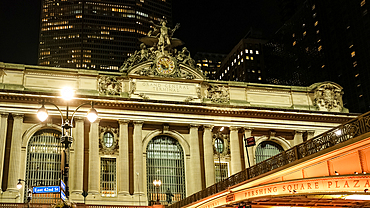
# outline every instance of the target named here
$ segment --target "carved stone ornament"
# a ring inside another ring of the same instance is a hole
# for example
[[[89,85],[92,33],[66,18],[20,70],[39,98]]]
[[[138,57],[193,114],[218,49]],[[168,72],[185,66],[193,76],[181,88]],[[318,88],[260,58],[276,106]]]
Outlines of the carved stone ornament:
[[[220,85],[210,85],[208,89],[205,92],[207,98],[211,99],[212,102],[217,103],[228,103],[230,99],[229,87],[228,86]]]
[[[108,126],[104,127],[99,126],[100,137],[99,142],[100,151],[102,154],[109,155],[117,154],[119,149],[118,140],[119,129]],[[105,140],[104,142],[104,138],[107,133],[112,135],[113,136],[113,140],[108,142],[109,146]]]
[[[222,143],[223,147],[223,151],[220,153],[220,157],[224,158],[230,155],[230,150],[229,146],[230,142],[229,135],[227,134],[223,134],[220,132],[216,132],[218,133],[213,134],[213,136],[212,140],[214,156],[216,156],[217,157],[219,153],[218,152],[216,149],[217,143],[216,145],[216,140],[219,139],[224,143]]]
[[[133,74],[141,76],[155,76],[169,78],[193,79],[198,78],[205,78],[201,70],[195,66],[195,60],[191,58],[189,50],[185,47],[178,51],[175,47],[184,44],[181,40],[172,37],[174,32],[179,28],[179,23],[172,29],[166,26],[166,20],[162,20],[159,25],[158,25],[151,21],[154,30],[149,32],[147,37],[144,37],[139,39],[142,43],[140,46],[140,50],[134,52],[123,64],[120,68],[120,71],[129,74]],[[145,65],[145,67],[141,66]]]
[[[120,95],[120,94],[122,90],[122,82],[115,77],[113,76],[100,76],[98,82],[98,84],[99,94],[106,95]]]
[[[321,85],[315,90],[314,99],[314,104],[318,107],[320,111],[332,111],[341,112],[343,107],[342,97],[343,93],[342,89],[335,85],[330,83],[326,83],[326,84]]]

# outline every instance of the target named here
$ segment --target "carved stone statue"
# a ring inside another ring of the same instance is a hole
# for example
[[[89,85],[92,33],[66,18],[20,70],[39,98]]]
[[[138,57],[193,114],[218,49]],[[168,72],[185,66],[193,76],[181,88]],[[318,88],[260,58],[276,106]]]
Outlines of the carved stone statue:
[[[169,46],[171,46],[171,39],[173,35],[174,32],[178,29],[180,25],[178,24],[172,29],[166,26],[167,22],[166,20],[162,20],[160,23],[160,25],[156,25],[153,21],[149,21],[154,25],[154,30],[149,32],[148,35],[150,37],[153,35],[155,35],[155,37],[158,37],[158,43],[157,45],[162,48],[162,53],[164,53],[164,49]]]
[[[184,47],[181,52],[178,53],[177,57],[176,57],[178,61],[184,64],[187,64],[192,67],[196,66],[195,65],[195,61],[191,58],[190,53],[187,49],[188,48]]]

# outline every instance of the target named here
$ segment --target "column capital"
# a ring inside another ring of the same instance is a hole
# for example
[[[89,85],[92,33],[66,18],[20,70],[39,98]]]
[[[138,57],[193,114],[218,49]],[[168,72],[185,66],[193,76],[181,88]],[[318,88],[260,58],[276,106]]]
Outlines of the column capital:
[[[130,120],[124,119],[120,119],[118,120],[119,124],[127,124],[131,121]]]
[[[81,116],[78,116],[74,117],[74,120],[77,121],[83,121],[84,119],[85,118]]]
[[[12,114],[14,118],[23,119],[24,115],[25,114],[14,113],[16,114]]]
[[[201,125],[197,124],[190,124],[190,126],[189,124],[190,128],[197,128]]]
[[[140,120],[135,120],[137,121],[133,121],[134,125],[143,125],[144,123],[144,121]]]
[[[1,117],[8,117],[9,113],[4,112],[0,112]]]
[[[238,126],[230,126],[229,129],[230,127],[230,131],[237,131],[242,127]]]
[[[214,126],[212,125],[203,125],[204,129],[206,129],[212,131],[212,130]]]
[[[309,130],[307,131],[308,135],[314,136],[313,135],[315,134],[315,130]]]
[[[306,131],[300,130],[295,130],[294,133],[297,134],[302,134]]]
[[[249,127],[245,126],[243,127],[242,127],[244,131],[252,131],[255,129],[253,127]]]

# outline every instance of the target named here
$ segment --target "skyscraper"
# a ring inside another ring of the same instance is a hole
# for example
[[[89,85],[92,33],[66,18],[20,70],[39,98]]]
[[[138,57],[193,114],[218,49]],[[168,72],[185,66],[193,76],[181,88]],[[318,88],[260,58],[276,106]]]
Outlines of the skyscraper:
[[[370,75],[369,71],[370,61],[368,57],[370,57],[370,17],[368,13],[370,4],[365,0],[335,0],[322,1],[316,0],[305,1],[295,8],[295,13],[276,34],[274,38],[267,44],[271,49],[265,50],[267,70],[269,76],[267,80],[277,84],[294,84],[307,85],[317,82],[331,80],[343,86],[346,90],[343,99],[345,106],[355,112],[365,112],[370,110]],[[289,0],[284,0],[284,5],[291,5]],[[289,7],[285,6],[281,9],[284,11]],[[270,61],[272,56],[274,61]]]
[[[146,35],[150,28],[150,21],[157,22],[162,19],[166,19],[171,26],[172,22],[172,0],[163,0],[159,1],[155,0],[43,0],[42,5],[40,39],[38,64],[46,66],[104,70],[117,70],[122,64],[125,58],[133,53],[139,46],[138,38]]]
[[[236,81],[251,82],[260,83],[265,80],[265,66],[264,61],[263,46],[268,40],[263,39],[262,32],[251,28],[247,34],[233,49],[226,57],[222,63],[220,68],[216,74],[215,78],[221,80],[232,81]]]

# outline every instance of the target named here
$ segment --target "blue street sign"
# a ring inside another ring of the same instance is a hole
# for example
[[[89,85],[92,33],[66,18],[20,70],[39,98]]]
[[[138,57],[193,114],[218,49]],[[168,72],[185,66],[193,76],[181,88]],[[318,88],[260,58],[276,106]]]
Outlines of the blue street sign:
[[[49,193],[55,193],[60,192],[60,187],[58,186],[44,186],[42,187],[33,187],[33,192],[34,194]]]
[[[66,191],[66,186],[64,182],[63,181],[62,179],[61,181],[61,189],[64,191]]]
[[[64,192],[62,190],[60,196],[63,201],[67,200],[66,199],[66,196]]]

